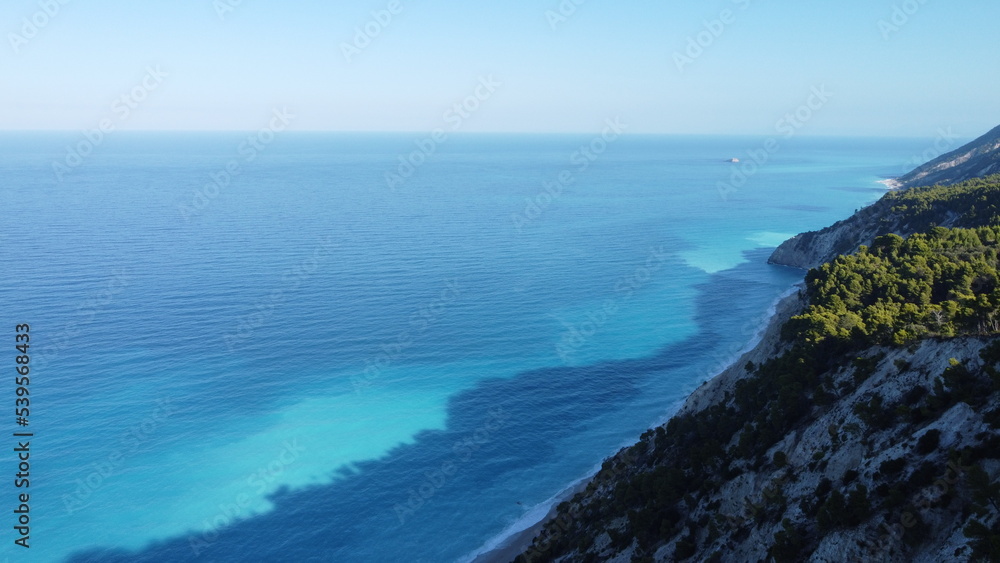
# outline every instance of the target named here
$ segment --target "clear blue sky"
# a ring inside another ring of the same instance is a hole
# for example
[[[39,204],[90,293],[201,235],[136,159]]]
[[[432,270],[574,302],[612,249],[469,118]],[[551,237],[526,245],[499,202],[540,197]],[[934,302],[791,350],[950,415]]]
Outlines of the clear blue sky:
[[[963,137],[977,136],[1000,122],[1000,50],[996,46],[996,22],[1000,20],[1000,3],[986,0],[714,0],[693,2],[577,0],[576,12],[553,28],[545,13],[575,0],[505,0],[501,2],[399,0],[402,11],[349,63],[342,49],[390,1],[269,0],[189,0],[166,2],[111,0],[70,0],[52,17],[39,16],[41,3],[60,0],[6,0],[0,10],[4,43],[0,48],[0,129],[86,129],[110,117],[120,129],[256,129],[266,124],[273,107],[286,107],[296,115],[293,130],[427,131],[445,126],[444,111],[475,92],[480,77],[492,77],[503,84],[460,125],[463,131],[584,132],[599,130],[605,118],[620,116],[633,133],[771,134],[780,118],[807,101],[812,87],[825,86],[833,95],[801,131],[804,135],[933,136],[938,128],[949,127]],[[144,81],[146,68],[158,66],[169,75],[124,120],[111,109],[114,101]],[[727,8],[734,16],[702,54],[679,70],[674,57]],[[880,29],[879,20],[890,22],[894,6],[917,8],[897,30]],[[46,22],[31,39],[24,34],[23,17]],[[215,4],[240,3],[221,18]]]

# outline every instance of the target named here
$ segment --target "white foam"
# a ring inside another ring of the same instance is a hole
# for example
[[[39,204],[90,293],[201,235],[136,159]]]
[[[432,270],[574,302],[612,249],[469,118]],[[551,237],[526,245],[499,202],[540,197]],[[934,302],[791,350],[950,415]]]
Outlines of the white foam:
[[[745,238],[747,240],[752,242],[759,248],[775,248],[794,236],[796,235],[793,234],[765,231],[759,231]]]
[[[602,464],[597,466],[584,476],[574,481],[551,497],[540,503],[529,508],[524,514],[498,534],[489,540],[476,550],[458,559],[457,562],[468,563],[474,561],[477,557],[495,550],[503,546],[511,539],[541,522],[555,505],[564,501],[571,491],[593,478],[601,468]]]
[[[743,255],[743,249],[736,249],[712,247],[679,252],[678,255],[690,266],[703,271],[708,274],[713,274],[734,268],[747,261]]]

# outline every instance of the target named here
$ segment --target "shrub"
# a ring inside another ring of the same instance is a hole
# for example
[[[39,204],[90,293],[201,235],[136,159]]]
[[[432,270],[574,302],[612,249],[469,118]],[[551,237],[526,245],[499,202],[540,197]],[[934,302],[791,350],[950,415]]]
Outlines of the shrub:
[[[773,456],[773,462],[776,467],[781,468],[785,467],[787,464],[787,457],[785,453],[781,451],[776,451]]]
[[[697,546],[693,538],[690,534],[677,541],[674,553],[674,560],[679,561],[685,560],[696,554]]]
[[[897,459],[884,461],[879,467],[879,470],[881,474],[888,476],[897,475],[906,466],[906,462],[905,458],[901,458]]]
[[[937,449],[939,447],[941,431],[936,429],[931,429],[924,433],[918,441],[916,450],[918,454],[925,455],[929,454]]]

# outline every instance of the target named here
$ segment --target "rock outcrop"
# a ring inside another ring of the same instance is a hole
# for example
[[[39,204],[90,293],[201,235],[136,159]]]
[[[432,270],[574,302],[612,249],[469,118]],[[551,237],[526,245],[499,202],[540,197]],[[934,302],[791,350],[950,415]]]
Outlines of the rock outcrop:
[[[651,492],[629,491],[652,476],[671,472],[671,458],[660,453],[663,428],[648,431],[637,444],[606,460],[603,471],[580,493],[562,505],[516,562],[620,562],[727,561],[894,562],[987,561],[973,557],[973,540],[966,532],[975,513],[988,526],[996,527],[1000,497],[1000,421],[1000,393],[984,396],[973,406],[964,401],[937,402],[942,374],[961,368],[965,373],[980,374],[991,365],[979,356],[996,338],[963,337],[945,340],[926,339],[909,348],[874,347],[865,351],[854,363],[823,374],[843,394],[827,405],[816,405],[810,417],[756,459],[734,460],[718,474],[705,473],[706,487],[688,494],[683,508],[664,520],[676,524],[660,527],[662,541],[641,537],[637,529],[648,515],[629,510],[625,497]],[[804,308],[798,294],[784,299],[759,345],[689,397],[677,416],[696,415],[712,408],[731,408],[740,382],[753,377],[752,368],[787,351],[789,344],[780,338],[780,326]],[[736,436],[725,447],[738,447]]]
[[[777,248],[770,259],[770,263],[805,269],[815,268],[841,254],[853,253],[862,245],[870,245],[874,238],[891,232],[905,237],[916,230],[907,229],[906,217],[900,217],[898,202],[900,191],[894,190],[874,204],[861,210],[850,218],[818,231],[803,233],[788,240]],[[947,186],[1000,173],[1000,126],[988,133],[956,150],[931,161],[893,181],[893,186],[905,191],[923,186]],[[955,227],[975,226],[960,222],[956,214],[944,209],[935,223],[940,226]]]
[[[821,230],[799,234],[781,244],[769,259],[769,263],[805,269],[811,269],[830,261],[840,255],[854,253],[862,246],[870,246],[876,237],[892,233],[905,237],[917,232],[924,232],[934,227],[949,227],[970,228],[1000,223],[1000,174],[966,181],[958,185],[921,187],[889,192],[877,202],[860,210],[851,217]]]
[[[838,255],[855,253],[862,245],[869,245],[877,237],[894,231],[884,220],[888,214],[887,206],[884,199],[874,204],[860,210],[849,218],[838,222],[831,226],[818,231],[802,233],[782,243],[772,254],[768,261],[772,264],[788,266],[807,270],[828,262]]]

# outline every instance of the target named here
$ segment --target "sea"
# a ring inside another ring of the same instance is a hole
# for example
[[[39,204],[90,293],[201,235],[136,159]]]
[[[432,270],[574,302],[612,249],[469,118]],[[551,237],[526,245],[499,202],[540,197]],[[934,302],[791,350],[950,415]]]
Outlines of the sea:
[[[593,473],[605,459],[672,415],[687,395],[752,346],[776,299],[803,279],[803,271],[766,264],[770,253],[782,240],[845,218],[886,193],[879,181],[909,171],[935,139],[602,135],[415,134],[264,132],[207,133],[8,132],[0,134],[0,184],[5,212],[0,237],[0,337],[6,344],[0,470],[0,561],[81,562],[237,561],[466,562],[538,519],[568,486]],[[28,355],[29,381],[16,381],[20,355]],[[30,334],[30,348],[15,351],[21,333]]]

